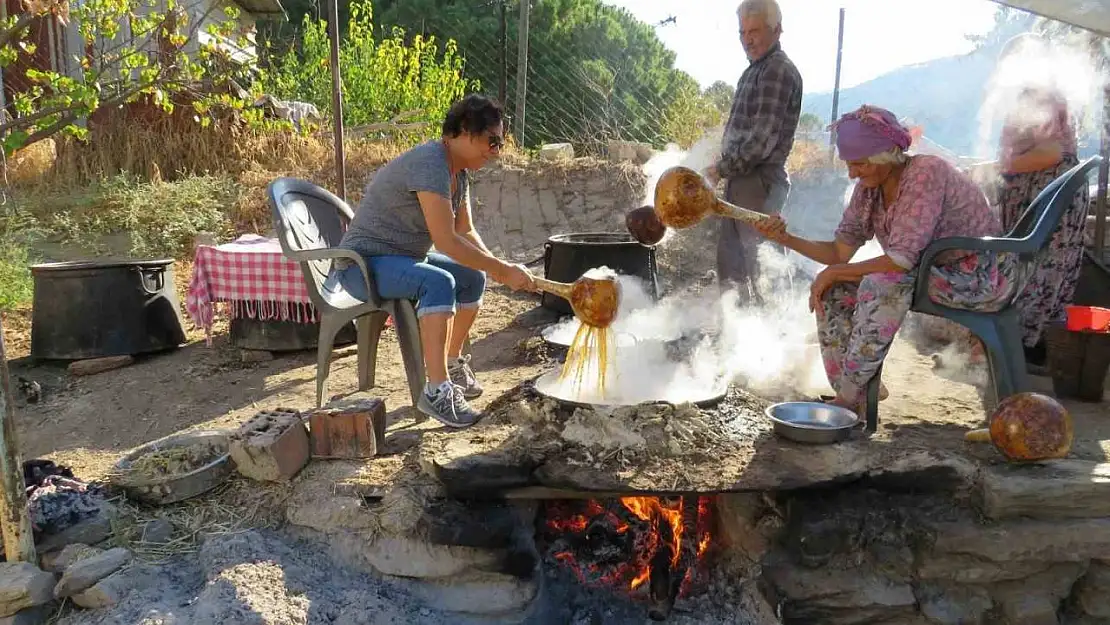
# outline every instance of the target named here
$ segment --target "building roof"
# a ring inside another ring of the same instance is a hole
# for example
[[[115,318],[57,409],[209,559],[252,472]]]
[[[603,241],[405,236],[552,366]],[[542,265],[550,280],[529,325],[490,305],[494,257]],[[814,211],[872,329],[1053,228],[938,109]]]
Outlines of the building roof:
[[[1110,36],[1110,4],[1103,0],[995,0],[995,2],[1089,30],[1104,36]]]
[[[257,15],[277,15],[286,16],[285,11],[279,0],[234,0],[245,12]]]

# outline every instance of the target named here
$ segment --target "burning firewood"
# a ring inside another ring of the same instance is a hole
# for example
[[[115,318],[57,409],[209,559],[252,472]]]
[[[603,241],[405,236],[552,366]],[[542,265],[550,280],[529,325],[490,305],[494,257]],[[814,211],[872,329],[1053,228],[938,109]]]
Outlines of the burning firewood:
[[[548,503],[544,535],[548,542],[550,556],[565,565],[586,585],[611,587],[647,601],[649,616],[655,620],[665,620],[671,612],[677,599],[693,590],[698,566],[708,549],[711,535],[711,506],[708,497],[686,496],[671,501],[654,497],[631,497],[601,502],[596,500]]]

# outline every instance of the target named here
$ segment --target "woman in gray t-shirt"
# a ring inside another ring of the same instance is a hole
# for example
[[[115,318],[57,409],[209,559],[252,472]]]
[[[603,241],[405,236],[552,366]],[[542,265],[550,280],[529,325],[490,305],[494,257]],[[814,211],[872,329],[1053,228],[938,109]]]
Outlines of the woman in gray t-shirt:
[[[341,245],[365,258],[380,298],[416,300],[428,381],[416,408],[450,427],[468,427],[481,417],[466,401],[481,395],[482,389],[461,350],[479,308],[488,275],[515,290],[536,288],[531,274],[524,267],[498,259],[488,250],[475,228],[471,217],[468,171],[477,169],[498,156],[503,143],[503,113],[498,103],[475,93],[452,105],[444,120],[441,138],[413,147],[378,170],[372,177]],[[356,264],[335,270],[328,281],[340,283],[353,296],[367,300],[366,281]]]

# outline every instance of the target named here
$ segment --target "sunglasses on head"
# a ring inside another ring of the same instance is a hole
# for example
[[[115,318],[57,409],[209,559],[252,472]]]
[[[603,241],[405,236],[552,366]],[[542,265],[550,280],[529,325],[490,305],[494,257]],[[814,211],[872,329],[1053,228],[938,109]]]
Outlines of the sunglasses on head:
[[[500,135],[496,134],[490,134],[488,138],[488,144],[491,149],[500,150],[504,145],[504,137]]]

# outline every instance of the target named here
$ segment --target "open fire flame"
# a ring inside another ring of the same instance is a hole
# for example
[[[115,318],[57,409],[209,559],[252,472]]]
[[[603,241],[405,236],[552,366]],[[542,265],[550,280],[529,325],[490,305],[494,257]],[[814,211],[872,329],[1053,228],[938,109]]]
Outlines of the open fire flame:
[[[705,496],[685,496],[665,499],[656,497],[629,497],[605,501],[593,500],[547,502],[545,531],[551,556],[572,570],[584,585],[622,588],[634,596],[642,595],[646,586],[648,597],[668,612],[675,599],[689,594],[694,588],[700,566],[712,542],[712,499]]]

